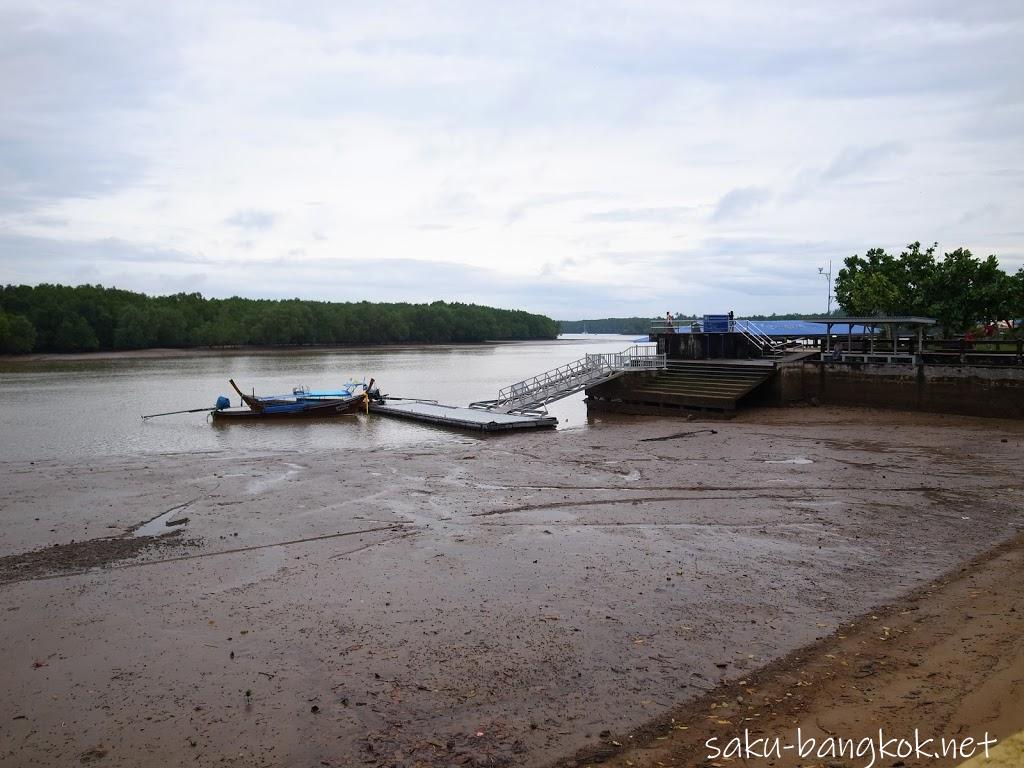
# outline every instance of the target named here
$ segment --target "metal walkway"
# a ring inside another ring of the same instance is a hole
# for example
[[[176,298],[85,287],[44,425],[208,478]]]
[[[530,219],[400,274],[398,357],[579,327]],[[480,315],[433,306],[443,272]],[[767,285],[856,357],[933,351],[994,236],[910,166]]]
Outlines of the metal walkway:
[[[618,376],[628,371],[663,370],[666,366],[666,355],[657,353],[655,345],[636,345],[620,353],[604,354],[589,354],[575,361],[511,385],[499,391],[497,399],[470,403],[471,408],[506,414],[513,413],[535,415],[546,405]]]
[[[371,401],[369,408],[371,412],[448,427],[486,432],[492,432],[540,428],[554,428],[558,420],[549,416],[535,416],[504,414],[463,407],[420,401],[385,401]]]

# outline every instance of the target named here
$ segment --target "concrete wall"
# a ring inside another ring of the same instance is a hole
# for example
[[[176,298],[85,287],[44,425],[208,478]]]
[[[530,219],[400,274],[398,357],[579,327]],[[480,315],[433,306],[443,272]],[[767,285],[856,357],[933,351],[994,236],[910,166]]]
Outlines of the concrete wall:
[[[779,404],[814,398],[824,403],[853,405],[1008,418],[1024,418],[1024,367],[1002,367],[864,364],[814,362],[780,363],[773,385],[772,398]]]
[[[720,358],[743,359],[762,357],[761,350],[751,344],[747,338],[739,333],[715,333],[711,334],[699,333],[657,333],[649,335],[650,341],[657,341],[659,353],[666,354],[669,359],[699,360]]]

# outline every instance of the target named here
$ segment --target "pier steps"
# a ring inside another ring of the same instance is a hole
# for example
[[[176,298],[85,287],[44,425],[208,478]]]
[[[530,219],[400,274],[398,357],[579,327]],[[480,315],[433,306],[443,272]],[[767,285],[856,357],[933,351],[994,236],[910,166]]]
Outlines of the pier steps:
[[[598,400],[611,400],[648,405],[732,411],[736,409],[738,401],[769,380],[774,375],[775,365],[762,361],[668,361],[665,369],[649,375],[630,377],[620,381],[613,391],[597,387],[587,393]]]

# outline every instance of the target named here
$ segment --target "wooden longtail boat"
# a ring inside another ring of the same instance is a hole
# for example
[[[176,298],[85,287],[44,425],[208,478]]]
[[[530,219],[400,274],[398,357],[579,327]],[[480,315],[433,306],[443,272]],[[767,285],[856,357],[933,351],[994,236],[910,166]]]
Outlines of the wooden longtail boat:
[[[245,394],[233,380],[228,380],[246,407],[231,408],[223,397],[218,400],[218,408],[212,411],[212,418],[218,421],[331,417],[354,413],[367,406],[368,398],[367,391],[372,388],[373,379],[368,386],[362,384],[346,389],[334,391],[313,391],[298,387],[289,395],[258,396]]]

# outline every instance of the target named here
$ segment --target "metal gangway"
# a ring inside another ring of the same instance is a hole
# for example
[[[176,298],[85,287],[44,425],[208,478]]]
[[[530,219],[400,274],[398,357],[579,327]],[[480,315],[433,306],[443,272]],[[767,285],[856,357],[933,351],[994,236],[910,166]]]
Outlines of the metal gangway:
[[[656,345],[635,345],[620,353],[600,354],[587,354],[582,358],[504,388],[499,391],[497,399],[474,402],[468,407],[506,414],[513,413],[532,415],[543,412],[544,406],[595,385],[617,377],[628,371],[661,370],[666,369],[666,354],[658,354]]]
[[[732,332],[741,333],[753,346],[760,349],[764,357],[777,357],[785,351],[785,342],[773,338],[766,333],[758,326],[750,320],[737,319],[730,322]]]

